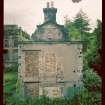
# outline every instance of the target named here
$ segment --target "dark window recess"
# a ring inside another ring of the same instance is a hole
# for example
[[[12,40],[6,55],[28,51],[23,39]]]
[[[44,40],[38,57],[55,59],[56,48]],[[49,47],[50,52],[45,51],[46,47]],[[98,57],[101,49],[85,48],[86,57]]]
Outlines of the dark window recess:
[[[7,54],[8,52],[8,50],[4,49],[4,54]]]
[[[82,55],[78,56],[79,58],[83,56],[80,56]]]
[[[20,74],[20,79],[22,77]]]
[[[18,56],[19,60],[21,57],[22,56]]]
[[[52,38],[47,38],[50,40],[52,40]]]
[[[74,70],[73,72],[75,73],[77,71]]]
[[[9,47],[9,45],[8,40],[5,40],[4,43],[4,47]]]
[[[76,87],[76,84],[72,85],[75,87]]]
[[[3,58],[6,62],[7,61],[9,60],[9,55],[8,50],[5,50],[6,53],[4,53]]]
[[[79,53],[82,54],[82,52]]]

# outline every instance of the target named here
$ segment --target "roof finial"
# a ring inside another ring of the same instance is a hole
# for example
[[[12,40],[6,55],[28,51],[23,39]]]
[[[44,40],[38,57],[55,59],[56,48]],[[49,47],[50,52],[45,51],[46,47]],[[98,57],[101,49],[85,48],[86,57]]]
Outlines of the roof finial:
[[[47,2],[47,8],[49,8],[49,2]]]
[[[52,0],[51,2],[51,8],[55,7],[54,6],[54,2]]]

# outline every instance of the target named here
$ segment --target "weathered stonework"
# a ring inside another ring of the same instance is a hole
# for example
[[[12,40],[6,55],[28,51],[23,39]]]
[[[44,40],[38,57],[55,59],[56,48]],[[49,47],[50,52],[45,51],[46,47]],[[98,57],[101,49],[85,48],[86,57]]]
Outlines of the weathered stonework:
[[[21,85],[23,88],[23,92],[22,92],[25,97],[32,97],[36,96],[45,95],[51,97],[61,97],[66,95],[65,89],[75,87],[73,86],[79,87],[80,85],[82,74],[83,63],[82,54],[82,46],[81,42],[68,42],[68,37],[67,32],[63,25],[60,25],[56,23],[56,15],[57,9],[53,7],[49,8],[48,6],[48,8],[44,8],[44,12],[45,20],[43,24],[37,26],[37,28],[35,32],[33,33],[32,38],[32,44],[31,42],[27,42],[22,45],[19,49],[19,57],[20,55],[19,64],[20,64],[19,68],[18,72],[19,71],[18,75],[22,82],[21,81]]]
[[[39,83],[33,83],[29,82],[27,83],[28,82],[24,83],[24,94],[26,97],[30,97],[39,96]]]
[[[37,25],[37,29],[35,31],[32,35],[32,40],[37,41],[67,41],[68,39],[67,31],[64,26],[65,25],[61,25],[57,24],[56,19],[56,17],[57,9],[53,7],[50,8],[48,7],[43,9],[44,15],[44,20],[43,24],[39,25]]]
[[[52,23],[48,22],[43,24],[39,26],[38,27],[38,28],[32,36],[33,40],[46,41],[63,41],[68,40],[67,36],[67,32],[65,30],[63,25],[59,25],[56,23]]]
[[[38,75],[39,73],[38,69],[39,67],[39,51],[24,51],[25,53],[25,71],[24,75],[27,81],[28,78],[30,80],[31,78],[31,81],[38,81],[39,79]],[[33,59],[34,59],[34,60],[33,61]]]
[[[82,51],[82,46],[80,43],[76,44],[68,44],[64,43],[66,44],[30,44],[24,45],[19,49],[21,58],[20,60],[22,64],[23,65],[20,65],[21,74],[23,81],[25,84],[25,89],[24,87],[25,95],[30,96],[35,96],[44,95],[42,94],[49,95],[50,97],[54,96],[53,97],[61,96],[63,95],[62,88],[67,87],[72,87],[75,83],[78,87],[79,85],[79,81],[81,81],[82,71],[83,64],[82,55],[80,52]],[[53,95],[53,92],[52,91],[56,91]],[[69,81],[72,81],[72,83],[69,83]],[[60,82],[65,82],[63,83],[58,83]],[[44,91],[47,91],[47,93],[45,92],[44,94]],[[57,95],[54,95],[55,93]],[[74,72],[75,69],[75,74]]]

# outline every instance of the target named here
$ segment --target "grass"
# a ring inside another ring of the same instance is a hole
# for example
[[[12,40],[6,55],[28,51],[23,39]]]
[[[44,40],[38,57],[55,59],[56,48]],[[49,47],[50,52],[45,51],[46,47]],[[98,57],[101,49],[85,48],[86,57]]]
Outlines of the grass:
[[[7,71],[9,72],[5,72],[4,75],[4,81],[6,82],[10,81],[9,82],[17,79],[17,73],[14,71]]]
[[[14,71],[7,71],[9,72],[4,72],[4,84],[3,82],[4,90],[4,96],[5,100],[4,98],[5,101],[9,100],[9,98],[13,96],[16,90],[16,85],[17,77],[17,73]],[[6,103],[6,105],[7,105],[7,104]]]

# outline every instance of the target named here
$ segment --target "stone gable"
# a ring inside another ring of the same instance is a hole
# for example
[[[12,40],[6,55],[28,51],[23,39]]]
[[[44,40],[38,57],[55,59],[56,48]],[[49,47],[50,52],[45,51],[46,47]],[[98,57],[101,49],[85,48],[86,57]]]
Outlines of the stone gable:
[[[39,25],[37,29],[33,35],[32,36],[33,40],[37,40],[48,41],[63,41],[69,39],[67,37],[67,33],[65,28],[64,27],[64,26],[56,24],[57,23],[44,23],[46,24]]]

